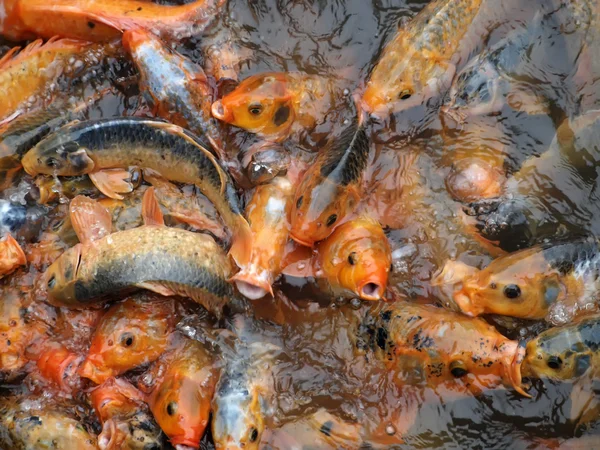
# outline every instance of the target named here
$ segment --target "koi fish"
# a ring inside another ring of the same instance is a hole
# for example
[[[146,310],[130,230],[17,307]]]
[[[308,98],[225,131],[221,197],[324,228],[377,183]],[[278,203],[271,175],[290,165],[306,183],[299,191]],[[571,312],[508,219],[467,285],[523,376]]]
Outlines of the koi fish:
[[[90,394],[91,403],[102,425],[102,430],[98,437],[98,447],[102,450],[116,450],[120,449],[135,450],[145,450],[162,448],[163,442],[161,430],[146,410],[143,394],[125,380],[112,378],[94,389]]]
[[[334,87],[330,80],[318,76],[289,72],[267,72],[248,77],[239,84],[235,90],[212,104],[212,115],[218,119],[229,124],[246,130],[272,141],[279,142],[288,138],[292,133],[301,130],[312,130],[327,111],[332,108]]]
[[[529,319],[545,319],[555,324],[568,323],[573,317],[597,307],[597,282],[600,259],[600,252],[597,240],[593,238],[580,238],[562,242],[550,242],[502,256],[494,260],[485,268],[464,279],[461,288],[454,293],[454,300],[465,314],[473,316],[489,313]]]
[[[333,295],[357,296],[364,300],[379,300],[383,298],[392,261],[390,246],[381,226],[378,222],[366,216],[360,216],[341,225],[326,239],[318,243],[313,253],[308,260],[302,259],[296,255],[288,255],[286,259],[300,259],[282,270],[286,275],[307,277],[312,276],[323,282],[327,290],[331,291]]]
[[[97,450],[96,436],[88,431],[84,425],[72,412],[76,410],[79,405],[72,404],[63,406],[47,404],[41,404],[41,399],[31,402],[25,402],[30,406],[25,409],[23,401],[18,401],[5,397],[0,404],[0,447],[15,450],[26,450],[40,448],[91,450]],[[31,405],[36,405],[32,409]]]
[[[483,320],[468,318],[456,313],[430,305],[421,305],[404,302],[397,302],[392,304],[378,305],[370,311],[362,325],[368,347],[374,350],[375,356],[390,366],[402,370],[410,370],[414,366],[418,367],[426,381],[436,384],[458,379],[475,380],[486,383],[479,377],[493,375],[501,377],[504,383],[511,386],[522,395],[529,397],[521,385],[521,363],[526,351],[518,342],[507,339]]]
[[[77,197],[71,201],[71,220],[81,243],[66,251],[47,270],[43,280],[48,292],[49,303],[59,306],[82,308],[95,304],[107,297],[137,289],[146,289],[165,296],[178,295],[189,297],[200,303],[215,314],[220,314],[220,309],[233,295],[232,287],[227,281],[232,271],[231,263],[213,239],[207,235],[164,226],[163,218],[155,198],[153,188],[149,188],[145,194],[142,212],[146,226],[110,234],[112,224],[108,211],[92,200],[84,197]]]
[[[207,77],[203,69],[198,65],[170,49],[159,39],[153,34],[147,31],[136,29],[125,32],[123,36],[123,45],[130,55],[140,74],[140,89],[148,97],[149,103],[155,107],[157,115],[169,121],[191,130],[195,134],[206,137],[217,153],[222,162],[227,161],[224,149],[218,122],[211,114],[211,105],[216,95],[216,88]]]
[[[88,39],[94,41],[106,41],[119,37],[123,30],[135,27],[141,27],[154,32],[163,37],[181,39],[201,32],[214,18],[223,4],[223,0],[198,0],[191,3],[175,6],[161,5],[141,0],[108,0],[101,3],[78,0],[58,0],[50,4],[41,0],[3,0],[1,4],[4,13],[0,26],[0,33],[12,40],[24,40],[39,36],[47,38],[57,35],[73,38]]]
[[[292,208],[291,219],[291,237],[298,243],[312,248],[315,243],[324,239],[354,211],[360,199],[360,190],[369,155],[369,144],[364,127],[349,126],[339,138],[332,139],[328,145],[321,152],[314,163],[304,175],[299,184]]]
[[[600,345],[600,318],[599,314],[583,317],[575,323],[559,327],[551,328],[543,332],[527,344],[526,356],[522,364],[523,375],[538,378],[547,378],[555,380],[566,381],[581,377],[588,372],[595,378],[600,374],[600,361],[597,350]]]
[[[386,46],[371,74],[362,98],[362,104],[365,111],[374,116],[385,117],[391,113],[404,110],[422,104],[431,98],[443,94],[449,85],[455,72],[456,57],[462,53],[469,53],[475,44],[472,40],[463,39],[479,11],[482,4],[482,0],[436,0],[427,4]]]
[[[155,361],[160,355],[166,351],[170,334],[175,328],[177,316],[173,299],[155,299],[150,296],[140,295],[111,306],[101,320],[93,335],[89,352],[79,371],[80,375],[89,379],[98,384],[105,382],[108,378],[117,376],[131,369]]]
[[[26,256],[18,242],[9,234],[0,240],[0,278],[11,273],[21,266],[26,264],[27,262]]]
[[[172,444],[178,448],[198,448],[202,437],[209,422],[209,417],[211,410],[211,400],[215,392],[218,376],[218,372],[213,357],[202,344],[185,338],[183,345],[178,349],[165,355],[160,362],[164,368],[164,373],[150,394],[148,400],[150,408],[157,422]]]
[[[158,121],[132,117],[128,118],[115,118],[81,122],[67,125],[44,139],[24,156],[22,163],[25,170],[31,175],[42,174],[68,176],[88,174],[98,189],[110,198],[122,199],[122,194],[132,192],[131,174],[125,169],[131,166],[140,166],[152,170],[169,180],[196,185],[215,206],[224,221],[230,227],[235,237],[229,253],[241,267],[248,263],[252,246],[252,235],[249,225],[243,216],[234,187],[229,177],[211,153],[199,144],[194,136],[178,126]]]
[[[256,188],[252,198],[246,209],[246,215],[254,235],[251,262],[230,279],[235,282],[238,289],[245,297],[252,299],[258,299],[269,293],[273,295],[272,285],[275,279],[280,274],[282,256],[289,237],[289,220],[293,197],[293,187],[289,180],[283,177],[277,177],[268,184],[261,185]]]

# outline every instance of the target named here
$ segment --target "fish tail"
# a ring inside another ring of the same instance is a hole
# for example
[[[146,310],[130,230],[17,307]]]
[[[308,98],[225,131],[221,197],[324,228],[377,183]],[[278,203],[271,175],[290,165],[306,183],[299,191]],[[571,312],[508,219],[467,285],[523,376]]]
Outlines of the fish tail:
[[[249,225],[245,218],[240,215],[238,217],[236,229],[234,234],[233,243],[229,251],[229,253],[239,267],[242,268],[246,267],[250,262],[253,244],[253,235]]]

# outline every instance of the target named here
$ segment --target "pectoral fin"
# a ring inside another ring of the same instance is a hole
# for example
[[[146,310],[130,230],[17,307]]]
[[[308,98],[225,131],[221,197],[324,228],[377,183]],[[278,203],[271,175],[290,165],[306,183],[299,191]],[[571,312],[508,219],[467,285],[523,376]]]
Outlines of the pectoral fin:
[[[93,172],[88,175],[94,184],[102,193],[108,197],[119,200],[123,199],[123,194],[133,192],[134,186],[131,180],[131,173],[124,169],[104,169],[104,170]]]
[[[95,200],[84,196],[78,195],[70,202],[70,217],[73,228],[80,242],[84,244],[101,239],[111,233],[112,225],[112,219],[108,210]]]

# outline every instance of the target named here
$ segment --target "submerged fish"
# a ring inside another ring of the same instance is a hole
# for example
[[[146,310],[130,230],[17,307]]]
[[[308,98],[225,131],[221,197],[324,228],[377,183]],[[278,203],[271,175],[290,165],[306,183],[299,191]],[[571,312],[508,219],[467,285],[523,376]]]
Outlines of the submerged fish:
[[[449,86],[455,71],[456,58],[462,53],[470,53],[476,41],[463,39],[479,11],[482,4],[482,0],[434,0],[426,5],[404,28],[400,29],[392,41],[387,44],[371,74],[362,98],[363,108],[370,114],[381,117],[385,117],[393,112],[404,110],[424,103],[431,98],[439,96]]]
[[[0,33],[13,40],[23,40],[38,36],[49,38],[58,35],[74,38],[89,39],[95,41],[103,41],[119,37],[122,31],[134,27],[141,27],[154,32],[161,36],[179,39],[201,32],[215,16],[223,3],[223,0],[198,0],[187,4],[172,6],[158,4],[141,0],[106,0],[101,2],[78,0],[55,0],[50,4],[43,0],[3,0],[0,4],[4,13],[0,26]]]
[[[289,221],[293,198],[293,185],[287,178],[277,177],[268,184],[261,185],[256,188],[252,198],[246,209],[246,214],[254,235],[251,262],[236,274],[232,278],[241,293],[246,297],[252,299],[258,299],[269,293],[273,295],[272,284],[281,271],[281,262],[286,244],[289,238]]]
[[[500,376],[505,384],[511,386],[522,395],[527,396],[521,385],[521,363],[525,353],[525,349],[502,335],[492,326],[480,319],[474,319],[430,305],[421,305],[404,302],[397,302],[392,304],[374,307],[368,314],[362,326],[368,346],[373,350],[377,358],[386,362],[389,366],[409,371],[415,368],[421,372],[424,380],[435,385],[449,380],[462,379],[473,381],[486,385],[487,381],[480,377],[491,376]]]
[[[312,130],[333,105],[334,87],[331,80],[318,76],[289,72],[269,72],[251,76],[242,81],[234,91],[212,104],[212,115],[218,119],[273,141],[281,141],[287,139],[291,133],[301,130]]]
[[[446,187],[449,193],[456,200],[466,203],[489,198],[497,198],[502,194],[506,178],[505,174],[497,167],[479,158],[475,157],[462,159],[453,164],[450,171],[445,180]]]
[[[584,317],[573,324],[552,328],[545,331],[528,343],[526,354],[522,367],[523,375],[538,378],[546,378],[564,381],[581,377],[588,372],[596,379],[600,374],[600,358],[598,352],[600,345],[600,316],[596,314],[591,316]]]
[[[78,405],[70,405],[70,407],[60,407],[56,405],[42,405],[32,408],[25,408],[22,401],[17,402],[5,397],[0,404],[0,447],[13,450],[49,449],[58,450],[97,450],[96,439],[95,435],[87,431],[84,425],[71,411],[76,410]],[[27,402],[30,406],[33,402]]]
[[[43,279],[48,291],[49,300],[53,305],[75,308],[85,308],[111,296],[137,289],[147,289],[166,296],[177,295],[189,297],[201,304],[214,313],[219,314],[222,307],[233,295],[232,286],[226,281],[232,274],[231,264],[222,249],[207,235],[165,226],[152,187],[145,194],[142,212],[146,225],[141,227],[110,234],[111,222],[108,211],[92,200],[84,197],[77,197],[71,201],[71,220],[81,243],[68,250],[49,267]]]
[[[252,244],[252,235],[248,224],[242,214],[236,192],[228,175],[219,165],[214,156],[197,142],[194,136],[178,126],[158,121],[139,118],[112,118],[69,124],[47,137],[25,155],[22,161],[24,169],[31,175],[43,174],[69,176],[88,174],[100,191],[111,198],[122,198],[121,193],[131,192],[132,188],[129,171],[124,170],[132,166],[139,166],[153,170],[169,180],[196,185],[215,206],[224,221],[230,227],[235,237],[229,253],[242,268],[249,260]]]
[[[91,403],[102,425],[102,431],[98,437],[98,447],[102,450],[158,450],[164,447],[161,430],[146,410],[143,394],[125,380],[112,378],[103,384],[95,388],[90,394]]]
[[[172,445],[183,449],[199,447],[200,441],[209,422],[209,417],[211,410],[211,404],[218,378],[218,371],[213,357],[203,345],[195,341],[185,339],[181,346],[173,352],[165,355],[160,362],[163,366],[164,372],[149,396],[148,401],[153,415],[163,431],[168,437]]]
[[[149,99],[149,103],[155,107],[158,116],[189,129],[199,136],[205,136],[217,153],[222,162],[227,161],[217,120],[211,116],[211,105],[216,95],[216,88],[208,78],[201,67],[179,54],[170,49],[151,32],[135,29],[123,33],[123,45],[130,54],[141,76],[140,86],[142,91]]]
[[[80,375],[90,379],[99,385],[111,377],[117,376],[131,369],[155,361],[167,348],[170,334],[175,328],[177,316],[173,299],[154,298],[148,295],[140,295],[126,300],[111,307],[102,318],[93,335],[89,352],[79,371]]]
[[[351,126],[338,138],[333,138],[321,152],[314,163],[304,175],[297,189],[291,213],[291,237],[300,244],[313,247],[315,243],[324,239],[354,211],[361,197],[360,192],[364,172],[366,168],[369,154],[369,142],[363,126],[359,125],[357,130],[356,126]]]
[[[502,256],[491,262],[487,267],[464,279],[461,288],[454,293],[454,299],[462,311],[471,316],[489,313],[529,319],[545,319],[556,324],[567,323],[575,316],[597,308],[598,280],[600,272],[600,250],[598,242],[595,238],[580,238],[561,242],[550,242]]]
[[[356,296],[364,300],[379,300],[383,298],[387,286],[388,276],[392,262],[391,249],[387,238],[378,222],[366,216],[360,216],[341,225],[326,239],[318,243],[312,256],[289,265],[282,270],[286,275],[308,277],[315,277],[324,288],[336,296]],[[299,257],[293,254],[285,257],[289,260]]]

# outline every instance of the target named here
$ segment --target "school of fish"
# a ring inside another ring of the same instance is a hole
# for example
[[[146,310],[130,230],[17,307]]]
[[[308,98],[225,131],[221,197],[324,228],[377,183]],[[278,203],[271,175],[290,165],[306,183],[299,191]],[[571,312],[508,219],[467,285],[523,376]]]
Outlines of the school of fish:
[[[0,397],[0,449],[196,450],[415,448],[467,448],[462,434],[490,434],[488,444],[471,444],[476,448],[506,448],[506,432],[480,429],[467,418],[448,419],[457,440],[447,441],[428,428],[427,407],[439,410],[473,400],[500,404],[494,420],[516,427],[520,416],[537,410],[552,433],[525,427],[523,448],[595,448],[600,444],[600,293],[600,99],[600,4],[593,0],[537,0],[526,5],[516,0],[463,0],[397,1],[376,25],[351,21],[362,45],[360,52],[342,52],[345,43],[327,43],[340,52],[329,67],[327,52],[303,35],[315,24],[292,20],[295,8],[313,12],[326,24],[337,2],[289,1],[281,21],[267,14],[269,1],[206,0],[0,0]],[[285,39],[252,36],[261,23],[299,39],[293,51]],[[238,9],[254,19],[257,27],[243,24]],[[265,49],[275,47],[285,55],[275,58]],[[561,423],[546,410],[561,410]]]

